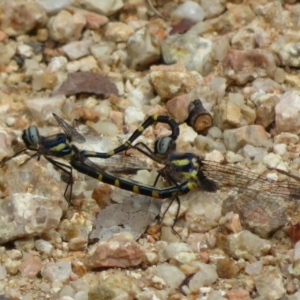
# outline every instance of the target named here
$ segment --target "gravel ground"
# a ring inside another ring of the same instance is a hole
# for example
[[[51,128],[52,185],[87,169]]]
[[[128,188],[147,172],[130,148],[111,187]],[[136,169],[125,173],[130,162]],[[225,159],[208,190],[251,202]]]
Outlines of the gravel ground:
[[[114,221],[116,226],[121,225],[117,215],[126,205],[129,193],[74,172],[75,183],[70,207],[64,196],[66,183],[60,173],[46,159],[32,159],[21,165],[29,156],[21,155],[6,162],[0,170],[0,299],[51,299],[55,300],[130,299],[146,300],[165,299],[231,299],[299,299],[300,254],[299,229],[300,213],[298,184],[299,180],[300,87],[300,36],[300,5],[293,0],[279,1],[257,0],[199,0],[195,1],[137,0],[93,1],[89,0],[0,1],[0,159],[10,156],[22,149],[22,131],[32,125],[37,126],[41,135],[48,136],[62,131],[53,117],[53,112],[71,123],[75,118],[84,121],[76,126],[90,141],[78,147],[105,152],[119,145],[151,114],[171,115],[180,125],[180,135],[177,141],[177,151],[191,152],[205,158],[204,168],[211,179],[222,182],[220,192],[211,194],[196,190],[181,197],[180,217],[175,226],[176,233],[171,229],[177,210],[176,202],[168,210],[158,231],[154,224],[145,234],[144,228],[153,221],[158,208],[163,213],[169,205],[169,200],[154,202],[138,200],[128,214],[128,224],[117,227],[118,233],[97,242],[88,239],[98,214],[97,226],[102,226],[101,222]],[[215,122],[206,136],[197,133],[183,121],[187,120],[189,103],[199,98]],[[139,140],[153,147],[154,140],[171,133],[167,125],[157,124],[147,129]],[[132,179],[151,185],[156,173],[143,170]],[[157,167],[151,160],[133,151],[134,156],[151,169]],[[105,208],[110,203],[117,205],[115,210]],[[137,232],[132,228],[140,222],[141,231]],[[261,180],[248,171],[264,176]],[[231,165],[238,174],[228,172]],[[113,168],[121,163],[112,160]],[[245,180],[251,174],[251,181]]]

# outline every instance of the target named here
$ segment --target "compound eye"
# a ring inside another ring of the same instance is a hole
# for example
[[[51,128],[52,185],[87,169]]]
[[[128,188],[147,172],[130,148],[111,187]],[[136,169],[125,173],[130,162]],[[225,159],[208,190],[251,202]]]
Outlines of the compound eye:
[[[31,126],[29,127],[23,131],[22,139],[26,145],[35,145],[39,143],[40,139],[38,128],[35,126]]]
[[[171,149],[175,149],[175,143],[171,137],[163,137],[156,142],[155,147],[155,153],[157,154],[164,155],[168,153]]]

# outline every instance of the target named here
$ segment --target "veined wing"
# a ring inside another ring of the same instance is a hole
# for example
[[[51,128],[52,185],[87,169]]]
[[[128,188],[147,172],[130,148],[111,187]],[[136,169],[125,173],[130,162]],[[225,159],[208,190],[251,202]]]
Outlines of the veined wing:
[[[64,120],[54,113],[53,114],[54,118],[55,118],[59,125],[64,131],[70,141],[74,142],[83,143],[86,141],[85,137],[78,132],[74,127],[70,125]]]

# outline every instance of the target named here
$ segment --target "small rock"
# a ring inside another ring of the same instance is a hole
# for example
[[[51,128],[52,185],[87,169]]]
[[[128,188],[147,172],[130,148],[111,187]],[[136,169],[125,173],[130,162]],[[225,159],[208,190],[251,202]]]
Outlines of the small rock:
[[[174,97],[180,94],[189,92],[197,85],[196,80],[192,74],[186,70],[182,64],[174,64],[176,65],[167,66],[163,65],[157,66],[152,66],[150,73],[151,80],[155,90],[163,100],[169,99]]]
[[[75,13],[73,16],[69,11],[62,10],[56,15],[50,18],[47,26],[49,31],[49,36],[55,41],[62,43],[70,42],[71,41],[80,39],[82,30],[86,24],[86,20],[83,14],[79,13]]]
[[[268,153],[264,158],[263,160],[264,164],[268,166],[270,169],[274,169],[279,165],[282,163],[282,157],[280,155],[272,153]]]
[[[270,267],[265,267],[263,273],[254,277],[254,280],[255,286],[260,296],[265,297],[270,297],[273,299],[279,299],[285,295],[286,291],[283,283],[283,279],[281,274],[279,270],[276,268],[269,266]]]
[[[8,259],[4,262],[4,266],[5,268],[7,273],[11,275],[16,275],[18,273],[20,265],[21,265],[21,261],[19,260],[13,260],[9,258],[6,258]]]
[[[11,2],[3,2],[0,8],[1,12],[3,16],[1,29],[9,36],[18,36],[29,32],[35,29],[42,27],[46,24],[48,18],[45,10],[38,4],[34,2],[26,2],[18,4]]]
[[[180,62],[184,64],[188,71],[196,71],[202,75],[207,75],[210,71],[212,67],[211,55],[212,51],[212,41],[202,38],[195,34],[191,33],[187,33],[185,34],[178,34],[172,35],[163,40],[161,44],[161,49],[163,58],[166,63],[169,64],[179,63]]]
[[[295,294],[291,295],[288,296],[287,300],[298,300],[300,296],[300,291],[297,291]]]
[[[168,34],[167,30],[166,25],[162,19],[154,19],[149,22],[146,26],[138,30],[128,39],[127,44],[128,59],[129,63],[129,67],[134,68],[139,68],[147,66],[152,63],[156,62],[160,59],[161,55],[160,41],[165,38]]]
[[[17,49],[17,53],[21,55],[20,56],[28,58],[32,57],[34,55],[32,47],[29,46],[25,44],[20,44],[22,45],[18,45]]]
[[[228,291],[226,295],[228,300],[250,300],[251,298],[248,290],[243,289],[239,288],[241,289],[232,289]]]
[[[19,267],[19,271],[21,272],[22,277],[33,279],[37,276],[38,272],[42,269],[42,262],[39,256],[34,255],[30,255],[27,259],[22,262]]]
[[[246,229],[240,233],[235,234],[227,236],[228,247],[230,253],[233,257],[238,258],[251,259],[251,257],[259,257],[269,252],[271,248],[271,244],[268,240],[262,239],[248,231]]]
[[[206,286],[210,286],[212,284],[218,279],[218,275],[215,268],[213,266],[199,262],[196,263],[199,268],[201,270],[194,274],[194,275],[189,282],[188,286],[192,293],[193,292],[198,292],[200,287]]]
[[[241,4],[237,5],[233,5],[229,7],[227,11],[218,17],[205,21],[214,28],[214,30],[222,34],[225,34],[226,32],[233,31],[240,28],[241,26],[245,26],[251,22],[255,17],[255,15],[249,5]]]
[[[250,50],[256,48],[256,36],[261,32],[263,32],[263,29],[256,24],[254,23],[253,25],[249,24],[249,25],[240,29],[233,37],[231,41],[233,48],[241,50]]]
[[[143,114],[139,109],[138,109],[132,106],[130,106],[125,109],[124,116],[125,124],[129,125],[132,124],[138,124],[142,122],[145,118],[144,112]]]
[[[11,249],[13,250],[7,250],[6,253],[10,259],[14,260],[18,260],[22,259],[22,253],[21,251],[16,249]]]
[[[173,259],[180,263],[186,263],[190,264],[192,262],[196,260],[196,257],[192,250],[187,244],[183,243],[171,243],[164,249],[165,253],[166,259]]]
[[[89,254],[85,261],[85,265],[89,268],[110,267],[116,267],[125,268],[133,266],[137,266],[141,264],[144,256],[142,248],[140,246],[129,233],[123,232],[115,235],[106,241],[99,243],[95,245],[95,251],[91,254]]]
[[[63,56],[59,56],[57,57],[53,57],[49,63],[47,68],[47,72],[54,73],[58,72],[59,71],[64,71],[66,66],[68,62],[67,58]]]
[[[256,111],[256,119],[255,123],[258,125],[261,125],[266,128],[267,127],[275,121],[275,106],[278,104],[279,100],[278,96],[272,96],[265,99],[261,99],[260,103]]]
[[[6,279],[5,278],[7,274],[6,270],[4,266],[0,264],[0,280]]]
[[[85,40],[81,41],[75,41],[67,44],[62,47],[63,50],[70,60],[76,60],[89,54],[90,50],[89,51],[92,42],[88,40]]]
[[[102,14],[106,16],[109,16],[113,14],[122,8],[124,4],[123,5],[123,0],[106,1],[90,0],[85,0],[81,1],[81,4],[86,10]]]
[[[87,13],[86,14],[86,27],[93,30],[97,30],[98,29],[107,23],[109,19],[106,17],[95,13],[89,12]]]
[[[239,93],[229,93],[229,101],[223,101],[214,111],[215,115],[214,116],[214,121],[215,125],[221,129],[228,129],[233,127],[231,126],[240,127],[246,125],[254,124],[255,118],[256,120],[256,115],[255,111],[244,103],[244,97]]]
[[[188,119],[188,115],[189,117],[188,109],[190,102],[189,98],[187,94],[183,94],[173,98],[166,103],[166,107],[170,115],[179,123],[181,123]]]
[[[182,4],[177,7],[171,14],[173,18],[182,19],[186,19],[195,22],[199,22],[203,21],[205,15],[203,10],[201,6],[197,3],[193,1],[188,0]]]
[[[172,289],[177,289],[182,282],[185,278],[185,276],[183,272],[175,266],[171,265],[167,263],[163,263],[153,268],[153,273],[162,278],[165,284]]]
[[[296,90],[291,92],[287,92],[283,94],[279,97],[280,99],[279,103],[275,106],[276,122],[276,128],[278,132],[288,132],[298,134],[300,133],[300,120],[299,116],[300,112],[300,94]]]
[[[283,92],[283,90],[282,86],[270,78],[258,78],[253,81],[252,86],[257,92],[262,93],[260,92],[269,93],[274,93]],[[275,101],[279,101],[275,98],[274,99]]]
[[[106,25],[105,38],[114,42],[127,42],[127,41],[129,38],[134,32],[133,28],[124,23],[120,22],[109,22],[107,26]]]
[[[52,244],[45,240],[40,239],[35,241],[35,247],[40,253],[41,254],[51,255],[52,251],[53,253],[54,248]]]
[[[210,19],[219,15],[225,10],[225,2],[221,0],[201,0],[201,6],[204,12],[205,16],[206,19]]]
[[[57,81],[57,78],[55,74],[47,72],[44,72],[40,73],[34,73],[32,77],[32,86],[33,90],[38,91],[39,91],[43,89],[48,89],[52,90]]]
[[[51,282],[58,281],[62,283],[67,281],[69,278],[72,272],[71,266],[69,262],[65,261],[61,261],[61,262],[52,263],[48,263],[42,268],[41,273],[42,277],[47,280]]]
[[[289,144],[297,144],[299,141],[299,137],[295,134],[293,134],[288,132],[284,132],[279,134],[274,137],[274,143],[278,143]]]
[[[253,146],[267,146],[268,144],[268,136],[265,130],[262,126],[258,125],[250,125],[248,126],[244,126],[237,129],[233,129],[225,130],[224,133],[224,142],[227,149],[236,152],[241,148],[247,144],[249,144]]]
[[[238,266],[236,262],[228,257],[223,257],[225,258],[216,259],[215,263],[216,267],[217,275],[218,273],[219,278],[228,278],[226,279],[234,278],[239,272],[241,268],[242,267]]]
[[[45,9],[47,13],[52,14],[56,13],[62,10],[66,7],[70,5],[72,1],[70,0],[51,1],[48,0],[37,0],[36,2]]]
[[[253,79],[264,74],[271,76],[273,76],[275,71],[277,67],[276,62],[274,55],[271,51],[263,49],[243,50],[229,49],[227,54],[224,60],[224,64],[227,65],[229,70],[233,70],[236,72],[229,73],[230,78],[235,81],[238,85],[244,84]]]
[[[197,192],[191,192],[187,195],[189,207],[185,215],[185,218],[189,225],[192,230],[196,232],[207,231],[210,229],[215,227],[221,215],[221,207],[217,204],[218,199],[215,200],[213,195],[209,195],[199,191]]]
[[[0,54],[1,52],[0,60],[0,64],[2,65],[6,65],[10,62],[11,58],[15,55],[17,50],[17,46],[15,42],[10,42],[6,44],[1,43],[0,46]],[[38,66],[38,63],[37,64]]]
[[[245,272],[250,275],[252,276],[254,275],[258,275],[262,272],[263,268],[263,264],[261,260],[257,261],[253,263],[247,264],[245,268]]]

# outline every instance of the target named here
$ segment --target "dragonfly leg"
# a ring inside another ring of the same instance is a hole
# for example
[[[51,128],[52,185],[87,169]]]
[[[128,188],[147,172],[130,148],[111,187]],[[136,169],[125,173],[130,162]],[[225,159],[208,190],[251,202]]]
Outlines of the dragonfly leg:
[[[49,161],[49,162],[62,171],[67,174],[68,178],[68,180],[66,188],[64,194],[64,196],[65,198],[69,187],[70,185],[70,194],[67,200],[69,204],[70,205],[71,205],[71,201],[73,184],[72,167],[69,165],[62,163],[51,158],[47,156],[44,157]]]

